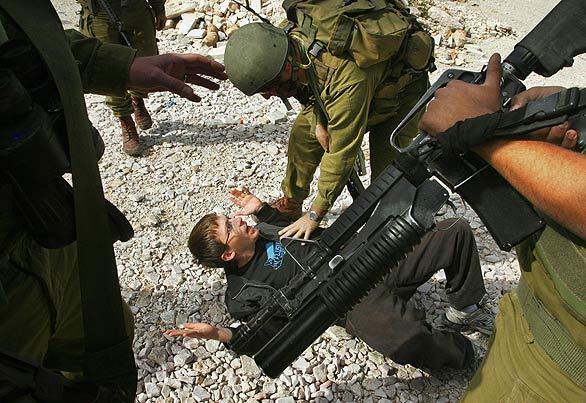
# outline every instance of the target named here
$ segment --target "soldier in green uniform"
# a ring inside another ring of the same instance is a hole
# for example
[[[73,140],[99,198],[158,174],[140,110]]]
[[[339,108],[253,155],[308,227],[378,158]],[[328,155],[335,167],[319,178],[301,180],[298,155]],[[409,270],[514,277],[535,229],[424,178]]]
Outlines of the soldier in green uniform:
[[[204,78],[200,74],[226,79],[222,65],[199,55],[164,55],[138,58],[134,49],[117,45],[106,44],[73,31],[64,32],[56,12],[48,0],[34,0],[23,2],[0,0],[0,86],[3,96],[0,105],[0,307],[0,401],[90,401],[67,393],[78,393],[70,388],[63,390],[53,370],[81,373],[85,379],[115,391],[111,401],[134,401],[136,373],[132,351],[132,316],[126,306],[123,314],[112,241],[121,238],[120,215],[114,222],[114,208],[104,200],[90,124],[85,107],[83,92],[108,95],[122,94],[129,88],[147,92],[168,90],[194,101],[201,100],[186,82],[217,90],[218,85]],[[61,178],[63,170],[72,172],[73,190]],[[31,369],[41,364],[50,370]]]
[[[165,15],[164,0],[105,0],[124,24],[124,32],[139,56],[150,56],[158,54],[155,31],[163,29],[166,19]],[[152,125],[152,119],[144,104],[145,95],[137,91],[131,91],[119,96],[111,96],[107,98],[106,103],[120,122],[122,134],[122,150],[132,156],[138,156],[142,150],[136,125],[142,130],[149,129]],[[106,43],[125,44],[105,11],[101,8],[96,0],[77,0],[82,6],[80,14],[79,30],[86,35],[95,37]],[[134,112],[134,121],[131,117]]]
[[[544,231],[528,239],[516,249],[522,273],[518,288],[503,297],[488,353],[469,386],[463,402],[573,402],[584,401],[586,394],[586,212],[583,205],[586,198],[586,156],[566,148],[574,148],[578,135],[565,124],[535,134],[542,136],[544,141],[525,138],[497,139],[482,144],[472,149],[486,160],[540,211],[548,224]],[[421,128],[431,133],[442,133],[458,121],[495,112],[500,107],[500,58],[496,54],[490,60],[485,84],[481,86],[461,83],[439,90],[421,120]],[[536,87],[518,95],[512,101],[513,108],[521,106],[528,102],[560,91],[561,87]]]
[[[282,185],[284,196],[272,206],[298,220],[282,231],[281,235],[308,237],[339,195],[351,173],[365,133],[369,131],[371,176],[376,177],[397,154],[389,143],[389,134],[428,87],[428,71],[433,65],[433,41],[399,1],[361,0],[342,2],[336,0],[314,1],[284,1],[288,16],[288,24],[281,29],[266,23],[249,24],[235,31],[228,41],[224,58],[227,73],[233,84],[247,95],[260,93],[267,98],[273,96],[297,98],[304,106],[292,128],[289,141],[287,170]],[[316,198],[307,214],[301,216],[301,204],[309,194],[314,174],[319,165],[320,169]],[[416,133],[417,118],[399,135],[404,146]]]

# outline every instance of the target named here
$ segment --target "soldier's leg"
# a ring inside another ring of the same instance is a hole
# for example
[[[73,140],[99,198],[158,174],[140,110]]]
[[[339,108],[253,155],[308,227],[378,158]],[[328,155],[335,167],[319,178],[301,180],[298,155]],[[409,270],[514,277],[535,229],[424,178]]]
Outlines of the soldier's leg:
[[[135,156],[140,154],[142,150],[140,145],[138,133],[134,122],[132,118],[133,108],[130,94],[127,93],[123,96],[110,96],[106,98],[106,104],[113,113],[114,116],[118,118],[121,127],[122,143],[122,147],[125,152],[130,155]],[[81,31],[86,35],[95,37],[106,43],[113,43],[120,44],[120,38],[118,33],[110,23],[108,18],[105,12],[101,11],[94,15],[90,13],[88,8],[82,7],[79,26]]]
[[[282,189],[285,196],[293,199],[298,202],[302,202],[309,195],[311,183],[315,172],[320,162],[324,151],[315,137],[311,132],[311,125],[310,121],[312,112],[304,109],[297,117],[291,130],[288,147],[287,166],[285,177],[282,183]]]
[[[483,362],[472,379],[462,400],[467,403],[512,402],[576,402],[584,400],[585,391],[567,376],[551,359],[547,354],[536,342],[524,316],[523,310],[514,292],[504,296],[499,305],[500,310],[496,318],[496,326],[486,355]]]
[[[420,367],[439,368],[446,366],[457,368],[463,368],[471,364],[474,354],[470,341],[459,333],[434,329],[425,321],[425,313],[408,305],[406,300],[390,292],[386,286],[381,284],[348,314],[346,327],[350,333],[359,337],[371,347],[400,364],[409,364]]]
[[[371,180],[375,179],[386,167],[391,162],[398,156],[397,150],[390,145],[390,135],[394,129],[402,119],[411,109],[427,89],[429,85],[427,75],[420,75],[399,92],[390,99],[382,99],[373,101],[380,103],[384,101],[385,107],[378,107],[383,110],[390,109],[393,111],[389,113],[389,118],[382,123],[370,128],[369,137],[369,142],[371,173]],[[420,113],[398,134],[398,142],[401,147],[407,146],[417,134],[418,131],[417,126],[421,113]]]
[[[154,23],[154,16],[151,8],[147,4],[145,0],[141,2],[137,2],[122,8],[122,17],[125,23],[125,29],[132,45],[137,51],[137,56],[152,56],[158,54],[158,49],[156,39],[156,31]],[[149,129],[152,125],[152,119],[148,111],[145,106],[143,98],[147,98],[145,94],[134,91],[130,91],[131,99],[134,115],[134,119],[139,128],[143,130]]]

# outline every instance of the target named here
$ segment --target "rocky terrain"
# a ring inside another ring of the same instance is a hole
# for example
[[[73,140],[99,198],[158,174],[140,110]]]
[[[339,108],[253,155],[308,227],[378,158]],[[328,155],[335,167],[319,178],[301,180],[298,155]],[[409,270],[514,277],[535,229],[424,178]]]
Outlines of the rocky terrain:
[[[129,302],[135,316],[136,333],[134,347],[140,378],[137,398],[139,402],[329,402],[446,402],[459,400],[474,370],[448,370],[429,372],[409,366],[401,366],[382,356],[338,327],[332,327],[276,380],[264,376],[251,358],[234,354],[215,341],[170,339],[161,334],[161,330],[178,326],[187,321],[231,324],[223,303],[225,282],[222,272],[194,264],[186,245],[187,236],[198,218],[210,211],[229,214],[235,210],[226,197],[230,187],[245,185],[265,200],[280,196],[280,183],[285,171],[288,132],[296,111],[287,112],[281,102],[265,100],[259,96],[246,97],[228,83],[223,83],[219,91],[196,90],[203,100],[199,103],[191,103],[170,94],[153,94],[145,101],[155,120],[153,128],[141,133],[141,140],[149,147],[141,158],[129,158],[120,149],[119,127],[100,96],[87,95],[89,116],[106,141],[106,151],[100,166],[106,196],[125,213],[135,228],[135,237],[128,242],[115,245],[123,297]],[[505,54],[556,2],[552,0],[530,1],[446,0],[409,0],[410,5],[439,43],[436,56],[438,68],[433,77],[452,65],[478,70],[494,50],[501,50]],[[158,33],[160,52],[194,52],[213,55],[221,60],[222,48],[231,29],[255,18],[228,1],[198,0],[169,0],[167,10],[173,27]],[[457,214],[469,220],[476,234],[488,295],[485,303],[496,313],[499,298],[517,284],[518,265],[514,254],[500,251],[476,215],[456,198]],[[429,322],[440,327],[447,302],[444,293],[445,277],[440,273],[419,290],[412,302],[426,309]],[[66,26],[75,26],[77,4],[72,0],[53,0]],[[274,0],[250,2],[273,22],[283,17],[279,2]],[[351,197],[344,192],[327,218],[326,225],[351,203]],[[476,332],[466,336],[484,348],[488,340]],[[565,72],[556,83],[569,84],[574,75]],[[577,64],[583,72],[585,63],[582,57]],[[208,41],[210,33],[215,33],[214,40]]]

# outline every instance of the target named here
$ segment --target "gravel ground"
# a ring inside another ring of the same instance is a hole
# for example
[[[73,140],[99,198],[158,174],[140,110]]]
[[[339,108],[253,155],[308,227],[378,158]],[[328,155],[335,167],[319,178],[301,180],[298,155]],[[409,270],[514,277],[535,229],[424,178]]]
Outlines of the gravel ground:
[[[273,380],[261,374],[251,358],[236,356],[216,341],[172,340],[161,335],[161,330],[192,320],[228,324],[230,320],[223,303],[225,281],[221,272],[194,264],[185,245],[188,234],[198,218],[210,211],[230,214],[234,210],[225,196],[231,187],[246,185],[265,200],[280,196],[280,183],[285,171],[287,137],[296,112],[287,113],[279,102],[266,101],[259,96],[247,98],[229,84],[223,82],[220,91],[197,90],[203,101],[194,104],[169,94],[153,94],[145,101],[155,120],[154,127],[140,134],[148,149],[142,157],[133,159],[121,152],[118,125],[100,96],[88,95],[86,99],[90,117],[106,141],[106,151],[100,165],[106,196],[124,212],[135,228],[135,237],[128,242],[115,245],[123,297],[130,303],[135,316],[136,333],[134,347],[139,373],[138,401],[143,402],[251,402],[256,401],[285,403],[298,401],[395,402],[446,402],[460,399],[473,370],[447,370],[428,372],[409,366],[401,366],[377,353],[338,327],[331,328],[277,379]],[[531,1],[480,0],[456,1],[425,0],[413,3],[438,40],[442,37],[437,55],[438,67],[432,78],[453,65],[477,70],[493,51],[500,50],[504,55],[557,2],[549,0]],[[499,250],[476,215],[456,200],[458,214],[469,220],[476,235],[488,293],[487,306],[496,313],[499,298],[517,284],[518,264],[514,254]],[[426,309],[429,321],[436,326],[442,326],[442,315],[447,303],[444,292],[445,276],[438,274],[416,294],[413,303]],[[161,51],[206,53],[211,49],[173,29],[158,33]],[[72,0],[53,0],[65,25],[75,26],[77,4]],[[338,200],[326,223],[331,222],[352,200],[345,192]],[[569,86],[576,73],[576,69],[563,72],[553,82]],[[264,10],[275,19],[278,1],[264,2]],[[477,333],[467,333],[474,342],[485,348],[488,339]],[[462,26],[466,38],[457,47],[457,23]],[[575,63],[580,72],[586,71],[584,57]],[[541,78],[531,78],[528,83],[543,83]]]

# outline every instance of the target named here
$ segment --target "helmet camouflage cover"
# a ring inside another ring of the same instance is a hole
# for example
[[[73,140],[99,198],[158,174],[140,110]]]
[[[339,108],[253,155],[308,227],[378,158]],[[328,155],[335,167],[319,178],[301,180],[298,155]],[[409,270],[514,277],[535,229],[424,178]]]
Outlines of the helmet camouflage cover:
[[[224,63],[229,80],[246,95],[251,95],[255,93],[278,76],[284,65],[287,56],[288,46],[288,39],[285,31],[267,23],[250,23],[233,32],[227,43],[224,58]]]

